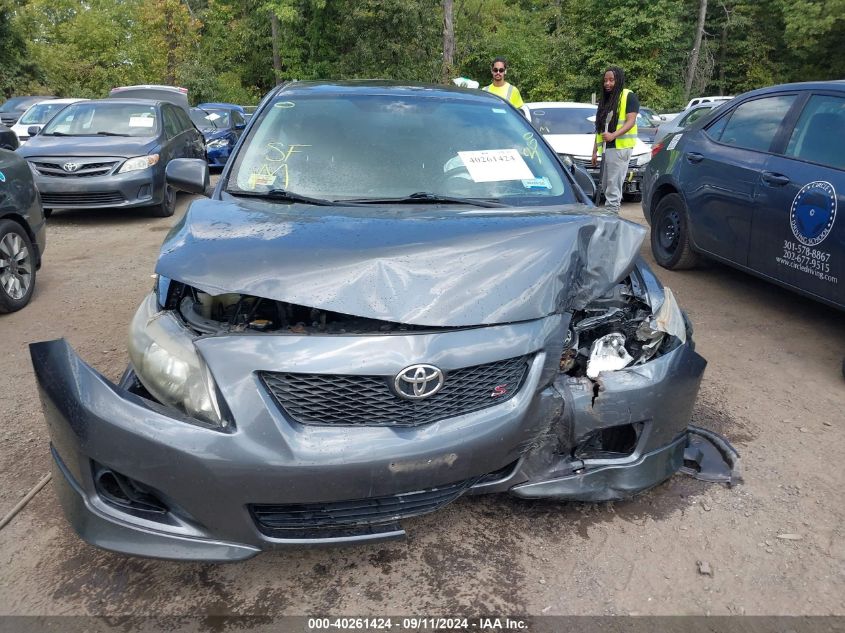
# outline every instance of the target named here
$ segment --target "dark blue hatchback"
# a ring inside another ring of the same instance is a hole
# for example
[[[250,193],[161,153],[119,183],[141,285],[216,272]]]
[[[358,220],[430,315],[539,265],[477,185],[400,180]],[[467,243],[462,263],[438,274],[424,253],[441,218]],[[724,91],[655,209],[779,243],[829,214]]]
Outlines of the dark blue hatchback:
[[[703,254],[845,310],[845,218],[836,216],[845,214],[845,80],[781,85],[746,93],[682,131],[668,136],[655,146],[643,182],[643,211],[651,226],[652,251],[657,262],[668,269],[691,268]]]

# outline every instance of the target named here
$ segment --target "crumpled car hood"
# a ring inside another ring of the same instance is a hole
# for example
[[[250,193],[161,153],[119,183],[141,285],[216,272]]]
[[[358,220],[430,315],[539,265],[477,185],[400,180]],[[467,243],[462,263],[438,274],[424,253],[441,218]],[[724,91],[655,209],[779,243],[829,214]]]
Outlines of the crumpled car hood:
[[[507,323],[541,318],[564,309],[579,309],[606,292],[632,269],[646,231],[643,227],[582,205],[531,209],[484,209],[465,206],[450,207],[412,206],[351,208],[277,204],[245,199],[195,201],[164,241],[156,270],[162,276],[188,284],[210,294],[240,293],[368,318],[418,325],[450,327]]]

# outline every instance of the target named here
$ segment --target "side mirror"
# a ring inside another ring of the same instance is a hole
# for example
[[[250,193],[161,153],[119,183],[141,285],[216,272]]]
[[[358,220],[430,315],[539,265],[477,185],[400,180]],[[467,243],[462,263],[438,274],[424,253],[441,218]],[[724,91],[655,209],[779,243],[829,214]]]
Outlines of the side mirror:
[[[33,136],[37,135],[40,131],[41,130],[41,126],[35,125],[28,127],[27,132],[28,136]]]
[[[596,190],[596,184],[589,172],[584,167],[572,162],[569,168],[575,180],[584,192],[591,200],[594,199]]]
[[[167,165],[165,172],[166,178],[166,182],[175,188],[189,193],[204,194],[209,185],[210,179],[208,166],[206,160],[198,159],[179,158],[171,160]]]

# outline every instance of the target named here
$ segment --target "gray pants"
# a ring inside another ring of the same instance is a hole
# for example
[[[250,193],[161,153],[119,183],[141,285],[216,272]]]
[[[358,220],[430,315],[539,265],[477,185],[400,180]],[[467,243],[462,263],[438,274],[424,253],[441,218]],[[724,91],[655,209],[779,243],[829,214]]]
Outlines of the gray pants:
[[[603,154],[604,167],[602,183],[604,195],[606,199],[605,209],[618,214],[622,198],[623,186],[628,170],[628,165],[632,152],[632,148],[621,149],[607,148]]]

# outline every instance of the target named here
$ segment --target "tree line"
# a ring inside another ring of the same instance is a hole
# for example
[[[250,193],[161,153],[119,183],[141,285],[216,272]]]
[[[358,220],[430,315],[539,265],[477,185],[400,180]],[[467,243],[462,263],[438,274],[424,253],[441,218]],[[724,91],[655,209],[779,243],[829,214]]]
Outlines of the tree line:
[[[489,83],[491,58],[501,55],[509,60],[508,80],[518,86],[526,100],[588,100],[599,90],[601,74],[609,64],[621,65],[643,104],[659,109],[678,109],[691,95],[734,94],[781,82],[844,78],[845,69],[845,0],[0,0],[0,93],[4,96],[50,93],[59,96],[104,97],[113,86],[141,83],[163,83],[188,87],[192,101],[222,101],[251,104],[279,82],[294,79],[388,78],[403,81],[442,82],[461,75]]]

